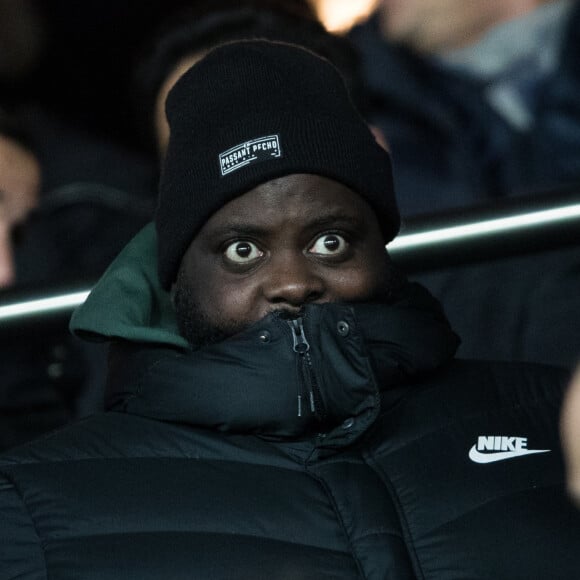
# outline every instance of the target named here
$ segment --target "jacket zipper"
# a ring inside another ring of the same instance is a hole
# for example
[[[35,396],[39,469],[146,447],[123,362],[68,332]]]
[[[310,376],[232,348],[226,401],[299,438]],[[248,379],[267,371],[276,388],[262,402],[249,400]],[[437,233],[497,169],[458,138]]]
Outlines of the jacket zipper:
[[[286,321],[292,330],[293,344],[293,349],[299,356],[302,377],[307,390],[307,403],[310,409],[310,412],[320,420],[324,415],[322,402],[318,387],[312,366],[312,361],[310,353],[310,346],[304,332],[303,320],[300,316],[299,318]],[[297,415],[302,418],[304,404],[303,395],[299,392],[297,402]]]

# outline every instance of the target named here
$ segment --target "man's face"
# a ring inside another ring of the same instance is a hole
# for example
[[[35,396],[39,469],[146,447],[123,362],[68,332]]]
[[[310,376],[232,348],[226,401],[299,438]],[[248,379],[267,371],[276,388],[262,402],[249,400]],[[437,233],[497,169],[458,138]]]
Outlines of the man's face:
[[[311,303],[367,301],[387,293],[392,272],[376,216],[366,201],[344,185],[323,177],[304,174],[296,174],[267,182],[226,204],[209,219],[192,242],[184,256],[175,287],[175,304],[182,333],[194,346],[211,343],[236,333],[275,310],[297,315],[304,305]]]
[[[384,36],[390,41],[404,44],[420,52],[429,53],[439,53],[469,45],[474,42],[491,26],[504,20],[518,15],[518,8],[522,4],[501,0],[382,0],[381,24]]]

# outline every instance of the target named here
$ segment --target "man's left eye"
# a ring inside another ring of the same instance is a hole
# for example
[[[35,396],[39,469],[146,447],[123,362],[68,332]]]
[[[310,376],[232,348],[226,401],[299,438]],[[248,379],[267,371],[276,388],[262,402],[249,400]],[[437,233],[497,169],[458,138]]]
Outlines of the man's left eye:
[[[315,254],[330,256],[340,255],[346,251],[348,247],[348,243],[341,235],[335,234],[324,234],[315,240],[315,241],[308,251]]]

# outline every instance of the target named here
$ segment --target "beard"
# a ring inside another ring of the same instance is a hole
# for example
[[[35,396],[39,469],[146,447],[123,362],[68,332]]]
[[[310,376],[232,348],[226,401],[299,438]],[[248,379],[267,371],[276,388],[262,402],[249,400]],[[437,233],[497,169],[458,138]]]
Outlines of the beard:
[[[180,269],[176,281],[173,294],[173,302],[176,313],[178,326],[180,333],[194,349],[199,349],[225,340],[243,331],[252,325],[254,321],[228,319],[220,320],[211,317],[204,310],[194,293],[182,269]],[[406,276],[389,262],[384,284],[374,293],[358,302],[369,304],[386,304],[391,303],[400,297],[404,292],[407,282]],[[289,314],[287,310],[282,308],[270,312],[286,319],[300,317],[301,313]]]
[[[236,320],[224,320],[216,321],[205,312],[187,281],[186,277],[180,268],[175,285],[173,301],[180,333],[189,343],[195,349],[220,342],[242,331],[249,326],[249,322]]]

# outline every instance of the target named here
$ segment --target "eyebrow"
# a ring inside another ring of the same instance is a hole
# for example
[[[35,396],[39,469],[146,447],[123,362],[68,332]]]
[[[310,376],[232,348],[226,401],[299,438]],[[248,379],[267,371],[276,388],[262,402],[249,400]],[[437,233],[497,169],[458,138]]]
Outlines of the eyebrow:
[[[210,238],[222,238],[236,236],[255,236],[257,237],[266,236],[272,231],[268,227],[232,220],[214,228],[211,232]],[[335,213],[327,213],[315,216],[303,223],[304,229],[313,229],[347,224],[352,227],[359,229],[363,227],[363,220],[348,213],[339,212]]]

